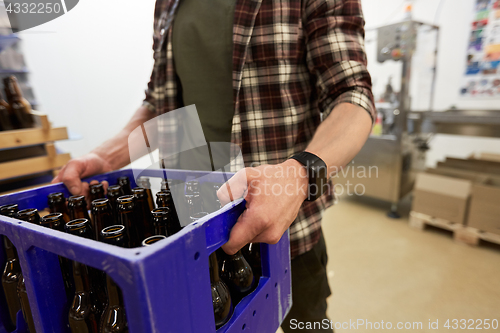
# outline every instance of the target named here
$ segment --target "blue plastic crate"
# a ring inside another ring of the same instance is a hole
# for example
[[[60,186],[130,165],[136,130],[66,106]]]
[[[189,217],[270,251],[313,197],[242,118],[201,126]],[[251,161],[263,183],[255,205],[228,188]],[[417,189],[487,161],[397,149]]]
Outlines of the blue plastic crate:
[[[0,234],[8,237],[17,248],[36,327],[38,333],[66,332],[67,308],[65,292],[58,259],[58,254],[104,271],[122,288],[130,332],[191,333],[216,333],[212,305],[208,260],[208,256],[228,240],[230,230],[245,207],[245,200],[238,200],[196,222],[166,240],[149,247],[126,249],[70,235],[19,220],[0,216]],[[216,332],[230,333],[239,332],[274,333],[291,307],[291,283],[289,237],[288,231],[276,245],[261,244],[263,275],[256,290],[237,305],[230,321]],[[54,192],[63,192],[66,196],[70,195],[63,184],[55,184],[36,189],[3,196],[0,197],[0,205],[18,203],[20,209],[31,208],[43,209],[47,207],[47,194]],[[189,172],[166,170],[170,179],[184,180],[194,177],[203,182],[224,182],[222,173]],[[114,185],[119,176],[128,176],[135,187],[134,174],[138,175],[138,170],[127,169],[92,177],[88,179],[105,180]],[[0,332],[7,332],[3,324],[8,315],[2,288],[0,288]],[[141,175],[161,179],[165,171],[157,170],[143,170]],[[19,312],[16,332],[22,333],[27,331],[21,312]],[[5,262],[3,244],[0,248],[0,261],[3,269]]]

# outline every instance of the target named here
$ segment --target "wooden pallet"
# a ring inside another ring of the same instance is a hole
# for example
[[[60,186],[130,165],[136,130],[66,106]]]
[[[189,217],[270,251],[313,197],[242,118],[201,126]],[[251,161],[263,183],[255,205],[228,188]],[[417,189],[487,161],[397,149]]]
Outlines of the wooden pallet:
[[[452,231],[454,236],[455,241],[471,245],[478,245],[481,240],[500,245],[500,235],[479,230],[475,228],[465,226],[465,225],[448,221],[443,219],[437,218],[424,214],[413,211],[410,214],[409,223],[411,227],[421,230],[425,229],[425,226],[430,225],[442,229]]]
[[[64,127],[52,127],[48,119],[47,115],[36,111],[32,111],[33,116],[36,124],[36,128],[23,129],[8,131],[0,131],[0,149],[5,150],[1,153],[16,155],[16,151],[23,147],[37,145],[43,145],[47,154],[40,156],[27,155],[17,159],[0,163],[0,182],[14,178],[37,174],[50,171],[55,171],[67,163],[70,159],[70,154],[57,154],[53,141],[68,139],[67,129]]]

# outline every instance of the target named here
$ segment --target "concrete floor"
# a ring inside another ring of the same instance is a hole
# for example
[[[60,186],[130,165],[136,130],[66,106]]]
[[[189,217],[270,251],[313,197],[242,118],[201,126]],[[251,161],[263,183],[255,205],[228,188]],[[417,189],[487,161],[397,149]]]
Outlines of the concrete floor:
[[[404,202],[401,208],[403,218],[395,220],[385,216],[389,205],[366,198],[349,198],[343,197],[337,205],[329,209],[325,214],[323,225],[329,256],[329,280],[333,295],[329,299],[328,317],[337,325],[344,323],[344,329],[338,328],[335,332],[378,332],[387,330],[390,321],[394,330],[399,323],[408,327],[407,332],[454,332],[467,331],[480,323],[478,319],[500,320],[500,246],[488,244],[473,247],[453,242],[451,233],[432,228],[421,231],[410,228],[408,224],[409,201]],[[373,327],[361,325],[356,329],[346,327],[346,323],[359,321],[372,322]],[[473,319],[475,324],[468,329],[460,329],[460,319]],[[454,325],[453,319],[458,319],[458,329],[454,330],[443,327],[449,318],[449,325]],[[429,329],[429,320],[434,323],[438,320],[438,329]],[[499,332],[500,327],[495,330],[491,328],[484,332]],[[384,328],[374,329],[384,321]],[[419,329],[414,322],[422,325]]]

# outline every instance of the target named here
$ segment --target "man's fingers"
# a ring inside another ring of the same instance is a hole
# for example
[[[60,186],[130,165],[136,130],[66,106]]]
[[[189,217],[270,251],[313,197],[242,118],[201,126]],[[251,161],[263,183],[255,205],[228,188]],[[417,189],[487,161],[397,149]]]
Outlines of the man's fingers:
[[[244,197],[248,188],[247,175],[247,169],[243,169],[239,171],[230,179],[217,191],[217,195],[220,201],[222,206],[223,206],[230,202],[240,198]]]
[[[231,255],[235,253],[257,236],[258,232],[252,223],[251,218],[251,214],[249,210],[245,210],[240,216],[235,224],[231,230],[229,241],[226,244],[222,245],[222,248],[226,253]]]
[[[66,166],[63,174],[61,180],[66,186],[72,195],[78,195],[82,194],[82,184],[81,179],[84,169],[83,164],[78,162],[74,162],[70,161]]]

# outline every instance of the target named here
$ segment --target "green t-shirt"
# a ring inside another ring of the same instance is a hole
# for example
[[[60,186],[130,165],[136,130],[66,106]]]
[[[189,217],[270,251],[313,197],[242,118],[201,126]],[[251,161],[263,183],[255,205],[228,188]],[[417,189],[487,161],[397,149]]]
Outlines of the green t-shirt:
[[[209,1],[189,0],[181,0],[173,24],[172,38],[175,69],[181,83],[183,104],[188,105],[195,104],[205,136],[206,142],[231,142],[231,135],[232,121],[234,114],[232,79],[232,46],[234,9],[236,0],[213,0]]]

